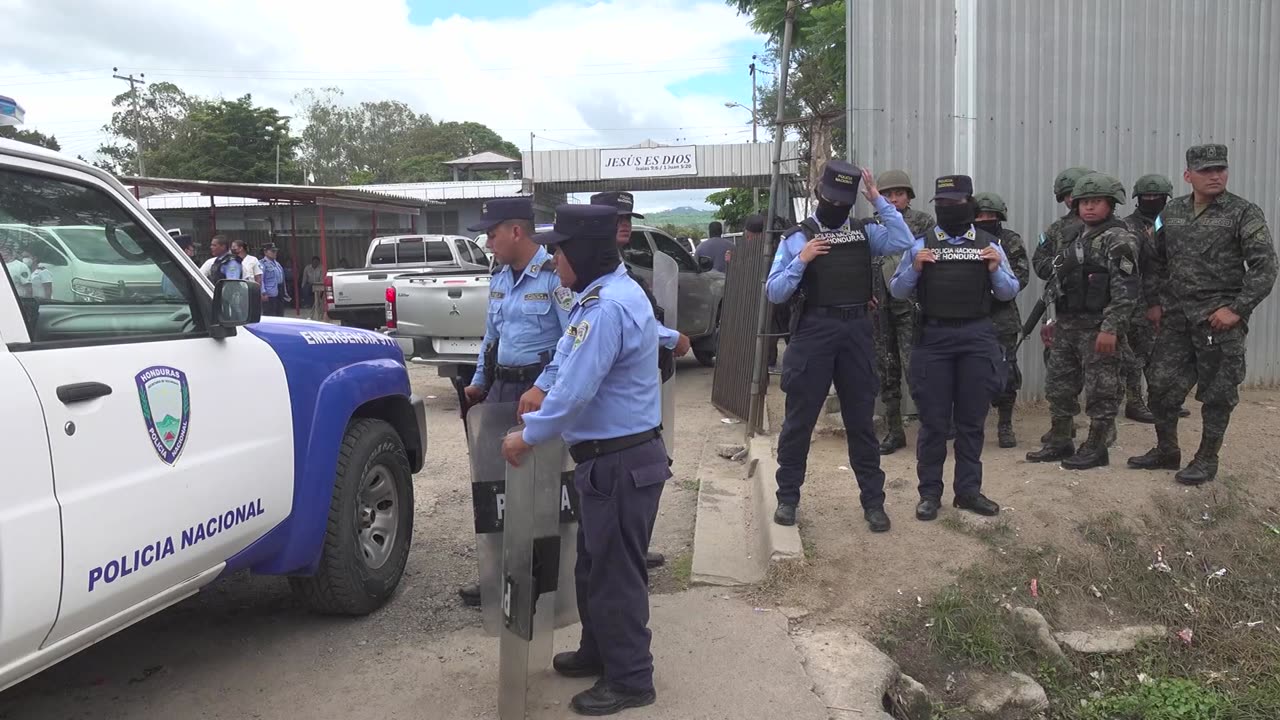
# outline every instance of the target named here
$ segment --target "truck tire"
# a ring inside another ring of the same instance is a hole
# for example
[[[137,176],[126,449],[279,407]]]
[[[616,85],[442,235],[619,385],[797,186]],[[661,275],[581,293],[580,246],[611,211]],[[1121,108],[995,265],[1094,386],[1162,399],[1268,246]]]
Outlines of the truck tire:
[[[395,591],[403,574],[411,542],[414,517],[412,475],[404,446],[397,432],[385,420],[354,419],[348,426],[339,453],[335,482],[319,566],[314,577],[290,577],[291,588],[311,610],[324,614],[359,616],[369,614],[385,603]]]

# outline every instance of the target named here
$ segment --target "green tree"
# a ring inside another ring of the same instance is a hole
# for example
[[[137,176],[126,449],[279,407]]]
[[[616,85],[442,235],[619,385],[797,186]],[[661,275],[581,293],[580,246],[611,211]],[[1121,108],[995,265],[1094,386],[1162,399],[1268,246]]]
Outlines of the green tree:
[[[136,124],[132,92],[126,92],[116,96],[111,103],[115,109],[110,122],[102,128],[113,137],[97,149],[98,165],[116,174],[135,174],[137,141],[140,134],[147,175],[163,177],[165,168],[153,167],[153,156],[165,152],[167,147],[173,143],[182,129],[189,113],[198,100],[183,91],[173,83],[159,82],[145,86],[139,92],[137,118]]]
[[[715,217],[726,225],[726,231],[736,231],[742,228],[747,217],[755,212],[752,188],[731,188],[710,194],[706,198],[707,203],[717,206]],[[762,214],[767,209],[769,192],[765,191],[760,191],[760,206]]]
[[[53,134],[46,135],[36,130],[19,130],[11,126],[0,126],[0,138],[15,140],[43,147],[54,151],[58,151],[62,148]]]
[[[277,147],[279,151],[281,181],[297,181],[300,175],[294,157],[299,140],[289,135],[289,122],[276,109],[256,106],[249,94],[235,100],[197,101],[182,124],[175,139],[154,152],[155,171],[148,167],[148,175],[201,180],[265,183],[275,182]]]
[[[303,107],[300,118],[306,125],[300,136],[302,160],[319,184],[361,184],[394,182],[398,180],[399,168],[405,158],[404,149],[412,133],[435,125],[429,115],[417,113],[405,103],[397,101],[363,102],[352,107],[342,104],[342,91],[333,87],[320,90],[306,90],[294,99]]]
[[[397,180],[403,182],[442,181],[452,179],[451,169],[443,163],[485,152],[493,152],[515,159],[521,158],[519,149],[482,123],[468,121],[460,122],[450,121],[417,128],[409,134],[402,148],[401,173]],[[475,176],[479,179],[499,179],[505,177],[505,173],[500,171],[481,171]]]
[[[843,156],[846,148],[845,125],[846,0],[815,0],[800,5],[795,18],[790,63],[789,90],[784,107],[788,126],[796,129],[803,145],[804,167],[812,188],[817,173],[833,153]],[[767,60],[776,70],[780,69],[779,57],[785,21],[786,0],[728,0],[728,4],[750,17],[753,29],[769,37]],[[773,118],[776,112],[777,86],[761,87],[760,101],[762,117]]]

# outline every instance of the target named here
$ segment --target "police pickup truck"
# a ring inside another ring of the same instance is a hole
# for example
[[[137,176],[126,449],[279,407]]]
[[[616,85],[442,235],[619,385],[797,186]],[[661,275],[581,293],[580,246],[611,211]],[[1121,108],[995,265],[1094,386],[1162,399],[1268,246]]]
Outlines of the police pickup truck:
[[[40,232],[49,227],[76,227],[81,236],[96,227],[91,276],[65,278],[68,291],[39,296],[19,287],[7,256],[0,281],[0,690],[238,571],[283,575],[306,603],[322,613],[357,615],[372,612],[392,595],[402,576],[413,531],[412,474],[421,468],[427,442],[422,400],[412,395],[402,355],[394,340],[371,332],[282,318],[261,320],[260,294],[254,284],[231,279],[212,286],[151,216],[108,173],[34,146],[0,139],[0,224]]]

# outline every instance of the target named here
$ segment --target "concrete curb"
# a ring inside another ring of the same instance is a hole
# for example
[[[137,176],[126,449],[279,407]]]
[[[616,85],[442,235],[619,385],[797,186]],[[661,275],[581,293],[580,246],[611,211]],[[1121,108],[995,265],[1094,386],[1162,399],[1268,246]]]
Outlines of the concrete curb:
[[[799,559],[805,557],[798,526],[783,526],[773,522],[773,513],[776,506],[776,474],[778,467],[773,450],[773,436],[758,436],[752,438],[748,446],[748,478],[751,484],[753,499],[753,523],[758,529],[755,548],[759,556],[774,562]]]

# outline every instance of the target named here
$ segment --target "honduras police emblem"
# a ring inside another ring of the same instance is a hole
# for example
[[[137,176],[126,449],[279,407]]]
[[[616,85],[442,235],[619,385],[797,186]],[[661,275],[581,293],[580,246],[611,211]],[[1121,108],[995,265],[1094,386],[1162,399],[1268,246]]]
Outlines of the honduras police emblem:
[[[143,417],[151,444],[162,461],[169,465],[175,464],[187,441],[190,419],[190,402],[188,381],[184,372],[168,366],[154,366],[145,369],[135,376]]]

